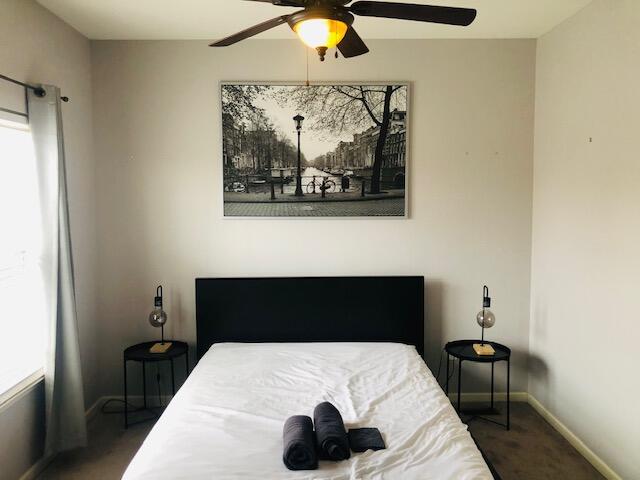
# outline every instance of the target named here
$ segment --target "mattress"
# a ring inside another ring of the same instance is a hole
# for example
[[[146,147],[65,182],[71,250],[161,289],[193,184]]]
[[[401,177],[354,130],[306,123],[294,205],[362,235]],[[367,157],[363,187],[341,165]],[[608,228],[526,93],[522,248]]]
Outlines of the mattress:
[[[492,475],[470,435],[424,362],[412,346],[390,343],[302,343],[256,344],[223,343],[213,345],[200,361],[151,431],[124,474],[125,480],[200,479],[313,479],[319,480],[386,479],[490,480]],[[330,401],[339,409],[348,428],[377,426],[383,434],[388,449],[357,454],[342,462],[321,461],[318,471],[288,471],[282,461],[282,428],[287,417],[298,414],[312,416],[314,407],[321,401]]]

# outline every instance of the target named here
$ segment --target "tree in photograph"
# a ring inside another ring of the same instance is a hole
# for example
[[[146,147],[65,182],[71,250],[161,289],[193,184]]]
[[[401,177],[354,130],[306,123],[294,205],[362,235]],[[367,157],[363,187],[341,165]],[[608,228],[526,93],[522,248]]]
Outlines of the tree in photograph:
[[[297,147],[284,133],[280,132],[277,135],[277,150],[274,155],[278,162],[278,166],[282,168],[291,167],[295,166],[297,159]]]
[[[255,122],[257,117],[264,116],[264,111],[260,108],[254,105],[255,100],[266,91],[268,87],[259,85],[228,85],[222,85],[222,113],[230,116],[235,123]]]
[[[372,168],[372,173],[370,189],[370,193],[380,193],[383,158],[383,152],[389,129],[392,110],[392,106],[402,105],[402,109],[406,109],[406,87],[402,85],[362,86],[344,85],[328,86],[302,86],[280,93],[279,101],[292,102],[298,110],[304,111],[311,121],[311,128],[318,131],[327,131],[335,135],[340,135],[346,130],[352,131],[359,128],[377,127],[378,131]]]
[[[245,148],[246,138],[245,133],[248,125],[264,122],[265,112],[260,108],[254,105],[255,100],[265,91],[266,87],[257,85],[223,85],[221,93],[222,97],[223,154],[226,169],[233,169],[233,159]]]

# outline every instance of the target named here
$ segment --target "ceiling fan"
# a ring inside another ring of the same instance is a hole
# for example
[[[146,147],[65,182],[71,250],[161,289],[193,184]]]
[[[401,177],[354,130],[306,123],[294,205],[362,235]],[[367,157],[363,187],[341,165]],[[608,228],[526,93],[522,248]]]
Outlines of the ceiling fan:
[[[288,15],[283,15],[259,24],[211,44],[212,47],[225,47],[246,39],[285,23],[287,23],[306,45],[317,50],[321,61],[324,61],[327,50],[336,47],[346,59],[370,52],[368,48],[353,27],[354,15],[419,21],[452,25],[467,26],[473,22],[477,13],[476,9],[375,1],[357,1],[349,6],[352,0],[246,0],[270,3],[279,6],[303,8],[299,11]]]

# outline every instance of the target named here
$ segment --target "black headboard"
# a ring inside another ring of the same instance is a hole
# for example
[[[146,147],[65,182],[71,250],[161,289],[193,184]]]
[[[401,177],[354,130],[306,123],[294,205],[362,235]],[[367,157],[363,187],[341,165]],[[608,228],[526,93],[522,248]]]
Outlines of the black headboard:
[[[208,278],[196,279],[196,306],[198,358],[202,357],[212,344],[222,342],[345,342],[351,341],[396,342],[415,345],[420,354],[424,355],[424,276],[398,277],[313,277],[291,278]]]

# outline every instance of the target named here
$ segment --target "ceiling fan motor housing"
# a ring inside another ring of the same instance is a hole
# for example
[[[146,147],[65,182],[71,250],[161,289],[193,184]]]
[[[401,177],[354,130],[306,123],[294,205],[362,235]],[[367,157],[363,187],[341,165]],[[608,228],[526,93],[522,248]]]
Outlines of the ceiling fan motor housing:
[[[291,28],[294,30],[295,25],[304,20],[319,19],[324,19],[341,21],[349,26],[353,25],[354,16],[345,9],[343,8],[327,7],[312,7],[290,15],[287,21]]]

